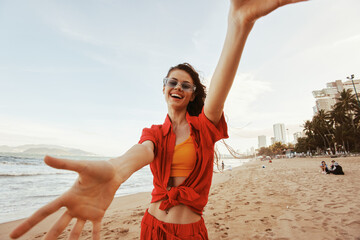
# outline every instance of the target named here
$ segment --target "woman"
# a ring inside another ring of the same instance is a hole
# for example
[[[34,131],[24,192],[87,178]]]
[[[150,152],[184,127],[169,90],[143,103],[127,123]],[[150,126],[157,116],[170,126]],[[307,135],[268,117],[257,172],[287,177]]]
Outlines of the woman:
[[[322,171],[322,173],[327,174],[329,173],[329,170],[325,161],[322,161],[320,167]]]
[[[45,239],[55,239],[66,227],[73,217],[78,219],[70,234],[70,239],[78,239],[87,219],[93,223],[93,239],[100,239],[101,221],[119,186],[136,171],[149,163],[154,176],[154,189],[152,193],[152,201],[142,221],[141,239],[208,239],[207,232],[201,215],[203,209],[207,202],[209,189],[211,184],[214,144],[217,140],[227,137],[227,130],[223,115],[224,103],[232,85],[246,40],[256,20],[281,6],[291,3],[299,2],[304,0],[232,0],[228,17],[228,27],[223,49],[212,79],[204,105],[201,103],[206,95],[201,95],[203,87],[199,81],[197,74],[189,64],[182,64],[170,69],[164,81],[163,91],[168,107],[168,115],[163,125],[158,125],[144,130],[140,142],[128,150],[123,156],[107,161],[76,161],[47,157],[43,160],[51,167],[75,171],[79,173],[79,177],[71,188],[57,199],[41,208],[13,231],[10,236],[15,239],[23,234],[47,216],[65,206],[67,210],[52,227],[46,235]],[[200,106],[200,110],[193,106]]]

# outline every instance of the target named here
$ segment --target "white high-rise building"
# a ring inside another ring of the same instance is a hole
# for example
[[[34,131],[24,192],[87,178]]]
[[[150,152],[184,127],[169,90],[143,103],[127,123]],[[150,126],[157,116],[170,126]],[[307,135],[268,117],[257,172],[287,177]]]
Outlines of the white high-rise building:
[[[286,132],[285,125],[282,123],[278,123],[273,125],[274,134],[275,142],[280,142],[285,144],[286,142]]]
[[[316,103],[313,109],[314,114],[321,110],[330,111],[332,110],[332,108],[336,102],[336,98],[340,98],[340,93],[344,90],[351,89],[352,93],[355,94],[354,87],[355,86],[356,91],[359,95],[360,91],[360,79],[353,79],[354,83],[353,85],[351,80],[350,80],[343,82],[341,80],[337,80],[334,82],[327,83],[325,88],[321,90],[316,90],[312,92],[313,95],[316,100]]]
[[[252,147],[251,146],[250,151],[252,155],[255,154],[255,149],[256,148]]]
[[[303,132],[296,132],[293,134],[294,138],[294,143],[295,145],[298,141],[298,137],[299,138],[305,137],[305,133]]]
[[[262,147],[266,147],[267,146],[266,143],[266,136],[262,135],[260,136],[258,136],[258,148],[260,149]]]

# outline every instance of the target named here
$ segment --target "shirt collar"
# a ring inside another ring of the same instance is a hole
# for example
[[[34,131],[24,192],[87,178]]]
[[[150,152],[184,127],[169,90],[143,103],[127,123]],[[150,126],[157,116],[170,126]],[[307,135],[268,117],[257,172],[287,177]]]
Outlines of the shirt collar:
[[[163,124],[162,128],[163,136],[167,135],[171,127],[171,121],[168,114],[167,115]]]
[[[168,113],[163,124],[162,128],[163,136],[167,135],[170,131],[172,124],[169,116]],[[199,130],[199,125],[197,120],[197,116],[190,116],[188,112],[187,111],[186,116],[187,121],[194,129]]]

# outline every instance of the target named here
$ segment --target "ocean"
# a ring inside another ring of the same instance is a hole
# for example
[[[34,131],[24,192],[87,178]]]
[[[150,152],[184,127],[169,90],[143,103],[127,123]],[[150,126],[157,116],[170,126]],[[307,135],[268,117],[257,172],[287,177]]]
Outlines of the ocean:
[[[0,223],[16,220],[30,216],[36,210],[45,204],[56,198],[69,188],[77,178],[77,173],[69,171],[50,168],[43,162],[43,158],[39,156],[15,156],[2,154],[0,158]],[[152,192],[152,174],[148,165],[133,174],[125,183],[123,183],[116,193],[116,196],[122,196],[142,192]],[[223,159],[225,166],[225,170],[230,170],[234,167],[239,166],[248,161],[248,159]],[[71,159],[86,160],[105,160],[110,158],[102,157],[70,157]]]

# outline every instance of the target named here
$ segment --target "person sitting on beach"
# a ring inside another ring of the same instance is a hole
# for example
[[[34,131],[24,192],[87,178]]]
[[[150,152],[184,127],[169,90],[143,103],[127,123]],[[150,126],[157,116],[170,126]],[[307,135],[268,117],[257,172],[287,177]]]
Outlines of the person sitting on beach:
[[[330,166],[329,173],[337,175],[344,175],[344,173],[341,166],[334,160],[332,160],[332,165]]]
[[[328,166],[327,165],[325,161],[322,161],[320,167],[322,171],[322,173],[328,174],[329,172]]]
[[[190,64],[186,63],[171,67],[163,81],[163,92],[168,109],[168,113],[162,125],[154,125],[149,128],[144,128],[139,143],[130,148],[123,156],[105,161],[77,161],[46,156],[44,162],[54,168],[70,170],[78,172],[79,177],[71,188],[59,197],[41,208],[21,224],[10,234],[11,238],[17,238],[21,236],[49,215],[57,211],[62,207],[66,207],[66,211],[46,234],[45,239],[56,239],[64,230],[73,218],[77,220],[70,234],[69,239],[78,239],[86,221],[91,221],[93,225],[92,233],[94,239],[100,239],[101,222],[107,209],[112,201],[117,190],[134,172],[149,164],[154,178],[153,183],[152,200],[141,222],[141,239],[209,239],[202,214],[208,199],[213,172],[214,156],[214,145],[216,141],[228,137],[226,124],[223,111],[225,101],[234,80],[246,40],[256,20],[269,13],[281,6],[292,3],[304,1],[305,0],[232,0],[228,17],[228,27],[222,52],[210,84],[206,99],[205,88],[201,83],[198,74]]]

